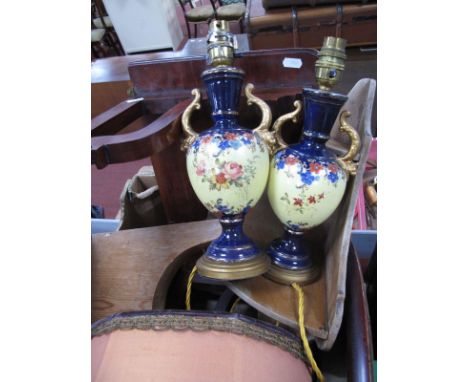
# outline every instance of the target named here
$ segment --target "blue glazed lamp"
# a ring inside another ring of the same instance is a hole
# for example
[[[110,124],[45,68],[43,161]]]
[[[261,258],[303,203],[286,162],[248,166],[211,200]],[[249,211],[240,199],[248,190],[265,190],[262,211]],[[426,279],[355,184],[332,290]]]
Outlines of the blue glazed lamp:
[[[281,126],[289,119],[296,120],[302,109],[301,101],[295,101],[295,111],[279,118],[274,125],[278,148],[270,163],[270,175],[268,185],[268,197],[273,210],[284,226],[284,236],[273,241],[267,251],[273,264],[266,276],[275,281],[286,284],[295,282],[305,284],[312,282],[320,275],[320,269],[312,260],[309,244],[303,239],[304,232],[324,222],[337,208],[345,192],[348,177],[355,174],[356,169],[352,160],[359,150],[360,143],[358,133],[345,121],[350,112],[340,110],[346,101],[347,96],[329,91],[330,86],[336,83],[337,69],[343,70],[345,65],[339,66],[327,57],[326,63],[317,61],[316,72],[320,89],[307,88],[303,89],[304,115],[304,124],[301,138],[298,143],[288,146],[281,137]],[[346,132],[351,137],[351,146],[345,157],[339,158],[325,146],[334,123],[340,113],[340,131]],[[329,54],[334,50],[343,58],[345,40],[327,37],[323,43],[328,49],[321,49]],[[322,82],[321,76],[325,77]]]
[[[213,126],[197,135],[190,126],[190,116],[193,110],[200,108],[201,93],[197,88],[191,92],[195,97],[182,116],[182,125],[187,137],[184,142],[183,147],[186,151],[187,170],[191,184],[197,196],[209,211],[219,216],[222,227],[222,234],[211,243],[204,254],[197,262],[197,268],[200,275],[211,278],[223,280],[238,280],[258,276],[269,270],[270,261],[266,253],[257,247],[243,231],[242,226],[245,214],[258,202],[267,184],[269,164],[269,154],[273,147],[268,145],[274,141],[268,131],[271,121],[271,111],[265,102],[252,95],[253,85],[249,84],[244,88],[249,105],[253,103],[260,107],[263,113],[260,125],[254,131],[238,125],[238,109],[244,76],[244,72],[240,69],[224,63],[230,63],[229,58],[220,59],[227,45],[223,43],[223,50],[216,52],[217,61],[224,64],[206,69],[202,75],[212,112]],[[211,46],[211,52],[216,51],[216,47]]]

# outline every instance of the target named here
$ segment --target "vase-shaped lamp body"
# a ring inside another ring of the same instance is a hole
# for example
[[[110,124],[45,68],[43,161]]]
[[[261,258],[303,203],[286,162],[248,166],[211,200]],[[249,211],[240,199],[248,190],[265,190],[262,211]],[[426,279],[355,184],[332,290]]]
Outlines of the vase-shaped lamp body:
[[[238,107],[244,74],[242,70],[228,66],[220,66],[203,71],[202,76],[212,110],[213,127],[200,133],[188,148],[186,158],[187,169],[190,181],[197,196],[209,211],[219,216],[223,230],[221,236],[212,242],[205,253],[197,262],[198,272],[203,276],[217,279],[232,280],[254,277],[267,272],[270,262],[268,258],[244,233],[242,228],[243,219],[248,210],[258,202],[266,186],[269,166],[269,149],[258,132],[238,126]]]
[[[270,163],[270,175],[268,185],[268,197],[273,210],[285,227],[285,233],[283,237],[274,241],[268,251],[272,261],[272,266],[267,276],[276,281],[287,284],[294,282],[305,284],[314,280],[319,274],[319,268],[313,264],[307,244],[302,238],[304,231],[323,223],[337,208],[344,194],[348,177],[347,171],[342,167],[336,155],[325,146],[332,128],[341,108],[347,99],[344,95],[316,89],[303,89],[304,113],[304,126],[300,142],[277,151]]]

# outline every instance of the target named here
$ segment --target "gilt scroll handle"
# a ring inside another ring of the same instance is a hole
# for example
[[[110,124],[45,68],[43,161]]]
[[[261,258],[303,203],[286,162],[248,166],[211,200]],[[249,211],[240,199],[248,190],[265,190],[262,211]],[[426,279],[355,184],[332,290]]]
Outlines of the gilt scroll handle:
[[[252,94],[252,90],[254,89],[254,85],[250,83],[245,86],[245,92],[247,99],[247,104],[249,105],[256,104],[260,109],[262,113],[262,119],[258,127],[253,130],[253,131],[258,133],[265,143],[267,144],[270,154],[274,151],[275,141],[273,133],[269,131],[272,121],[272,114],[270,108],[266,102]]]
[[[339,131],[348,134],[351,142],[348,152],[343,156],[338,158],[339,163],[343,169],[351,175],[355,176],[358,167],[356,163],[353,163],[353,159],[359,151],[361,144],[359,135],[353,127],[347,123],[346,119],[350,117],[351,113],[348,111],[343,111],[340,115],[340,126]]]
[[[278,118],[275,122],[273,126],[273,130],[275,135],[276,141],[276,151],[283,149],[287,147],[287,143],[283,139],[281,134],[281,130],[285,122],[291,120],[296,124],[298,120],[298,117],[302,110],[302,105],[301,101],[297,100],[294,103],[295,110],[289,113],[283,115]]]
[[[191,128],[190,123],[190,119],[191,115],[194,110],[199,110],[201,107],[200,99],[201,101],[201,94],[199,89],[196,88],[192,90],[192,95],[195,97],[191,103],[187,107],[184,111],[182,115],[182,128],[186,136],[181,146],[181,150],[186,151],[194,142],[199,135]]]

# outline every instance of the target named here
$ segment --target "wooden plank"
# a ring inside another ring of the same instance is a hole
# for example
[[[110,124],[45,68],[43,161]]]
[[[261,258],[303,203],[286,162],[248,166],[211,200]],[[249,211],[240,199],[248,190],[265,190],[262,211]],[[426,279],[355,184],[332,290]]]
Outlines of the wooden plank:
[[[199,256],[199,251],[193,250],[217,237],[222,230],[217,220],[185,223],[121,231],[110,233],[92,235],[91,242],[92,254],[91,258],[92,274],[92,322],[117,312],[145,310],[164,307],[167,290],[172,279],[182,263],[195,254]]]
[[[248,304],[252,306],[269,317],[293,328],[298,329],[297,320],[297,298],[296,293],[291,286],[280,285],[261,276],[256,278],[233,282],[228,283],[229,288]],[[309,334],[316,338],[326,339],[328,334],[326,323],[327,319],[326,306],[325,277],[322,273],[322,277],[316,282],[303,287],[305,298],[305,313],[304,322]]]

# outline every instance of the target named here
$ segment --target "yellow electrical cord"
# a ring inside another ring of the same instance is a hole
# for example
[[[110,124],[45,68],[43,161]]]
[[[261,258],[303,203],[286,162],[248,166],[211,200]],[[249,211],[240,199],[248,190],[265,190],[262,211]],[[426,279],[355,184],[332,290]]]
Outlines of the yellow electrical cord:
[[[304,293],[301,287],[297,283],[293,283],[292,286],[295,290],[297,294],[298,300],[298,323],[301,337],[306,355],[311,365],[312,369],[317,376],[320,382],[324,382],[325,379],[316,362],[313,356],[307,337],[305,329],[304,320]],[[197,269],[196,264],[192,270],[189,276],[187,284],[186,297],[185,302],[186,310],[191,311],[190,299],[191,301],[191,290],[194,276],[195,276]],[[233,312],[235,307],[240,300],[238,297],[233,304],[230,310],[231,314]],[[277,321],[277,327],[279,324]]]
[[[186,297],[185,301],[186,309],[186,310],[190,311],[191,309],[190,301],[191,299],[191,291],[193,279],[195,275],[197,270],[197,266],[195,265],[192,270],[189,276],[187,284]]]
[[[317,376],[320,382],[324,382],[324,377],[319,368],[313,356],[306,334],[304,322],[304,293],[301,287],[297,283],[293,283],[292,286],[297,293],[298,299],[298,323],[300,331],[300,335],[302,340],[306,355],[310,363],[313,370]]]
[[[229,313],[233,313],[235,308],[238,303],[239,303],[240,299],[238,296],[237,298],[231,307]]]

